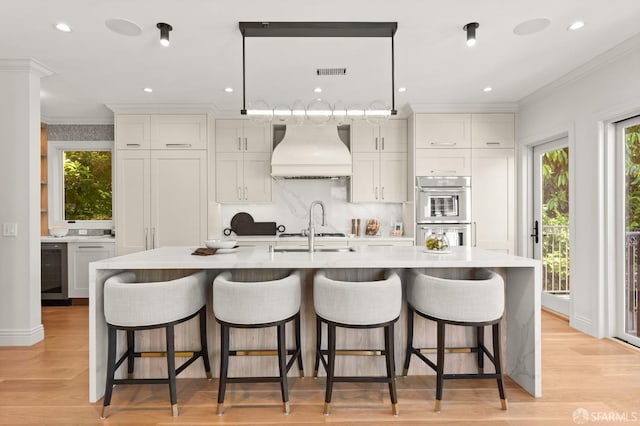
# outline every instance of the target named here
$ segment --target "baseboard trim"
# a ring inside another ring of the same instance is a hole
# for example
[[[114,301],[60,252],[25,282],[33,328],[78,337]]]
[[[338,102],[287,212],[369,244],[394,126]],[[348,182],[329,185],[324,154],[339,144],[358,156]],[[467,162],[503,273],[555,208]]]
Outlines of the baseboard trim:
[[[30,330],[0,330],[0,346],[31,346],[43,340],[44,340],[44,328],[42,324]]]

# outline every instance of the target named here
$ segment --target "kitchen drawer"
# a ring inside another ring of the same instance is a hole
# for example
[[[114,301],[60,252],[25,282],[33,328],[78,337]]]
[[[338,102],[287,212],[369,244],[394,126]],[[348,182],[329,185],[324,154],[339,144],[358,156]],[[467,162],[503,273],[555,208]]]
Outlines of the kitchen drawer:
[[[471,149],[416,149],[416,163],[415,176],[471,176]]]

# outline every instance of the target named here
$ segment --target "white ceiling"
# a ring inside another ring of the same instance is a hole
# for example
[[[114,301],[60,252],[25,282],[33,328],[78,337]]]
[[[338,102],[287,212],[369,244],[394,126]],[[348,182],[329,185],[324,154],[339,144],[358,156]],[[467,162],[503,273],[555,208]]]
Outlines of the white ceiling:
[[[238,113],[242,106],[242,41],[238,21],[347,21],[398,22],[395,40],[395,86],[408,88],[395,96],[397,110],[406,105],[433,105],[513,103],[640,32],[640,0],[372,0],[182,0],[27,0],[15,1],[3,0],[0,34],[0,58],[34,58],[55,72],[42,80],[42,116],[51,123],[99,123],[112,121],[112,112],[106,105],[136,104],[209,106],[220,114]],[[347,104],[365,104],[379,97],[391,104],[390,39],[312,39],[246,38],[247,106],[261,97],[272,106],[300,99],[306,103],[318,96],[311,91],[316,85],[325,89],[321,96],[332,103],[340,100]],[[123,18],[137,23],[143,30],[139,36],[125,36],[109,31],[104,22],[111,18]],[[526,37],[513,34],[515,25],[534,18],[550,18],[551,24],[541,32]],[[477,46],[468,49],[462,26],[475,20],[480,23]],[[348,67],[348,77],[316,77],[315,67]],[[160,47],[158,21],[173,25],[170,48]],[[72,33],[61,33],[52,26],[61,20],[73,27]],[[578,31],[566,31],[574,20],[585,20],[586,26]],[[484,86],[493,86],[493,92],[483,93]],[[153,93],[142,92],[143,87],[153,87]],[[230,94],[224,91],[225,86],[236,89]]]

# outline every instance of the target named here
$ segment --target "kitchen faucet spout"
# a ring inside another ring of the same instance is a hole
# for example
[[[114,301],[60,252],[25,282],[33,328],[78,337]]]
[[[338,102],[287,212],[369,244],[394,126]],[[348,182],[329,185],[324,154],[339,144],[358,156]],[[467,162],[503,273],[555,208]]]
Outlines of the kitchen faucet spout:
[[[313,207],[318,204],[321,208],[322,214],[322,226],[326,226],[326,222],[325,207],[323,202],[319,200],[316,200],[311,203],[309,210],[309,219],[308,236],[308,248],[309,252],[314,252],[315,234],[315,228],[312,214],[313,212]]]

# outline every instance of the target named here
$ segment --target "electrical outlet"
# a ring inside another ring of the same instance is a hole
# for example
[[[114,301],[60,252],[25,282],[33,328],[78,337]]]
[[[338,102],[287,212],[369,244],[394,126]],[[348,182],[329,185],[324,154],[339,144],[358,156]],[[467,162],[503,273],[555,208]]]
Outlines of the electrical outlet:
[[[16,237],[17,235],[17,223],[4,223],[2,232],[3,236]]]
[[[78,231],[78,235],[87,235],[87,230],[85,229],[79,229]]]

